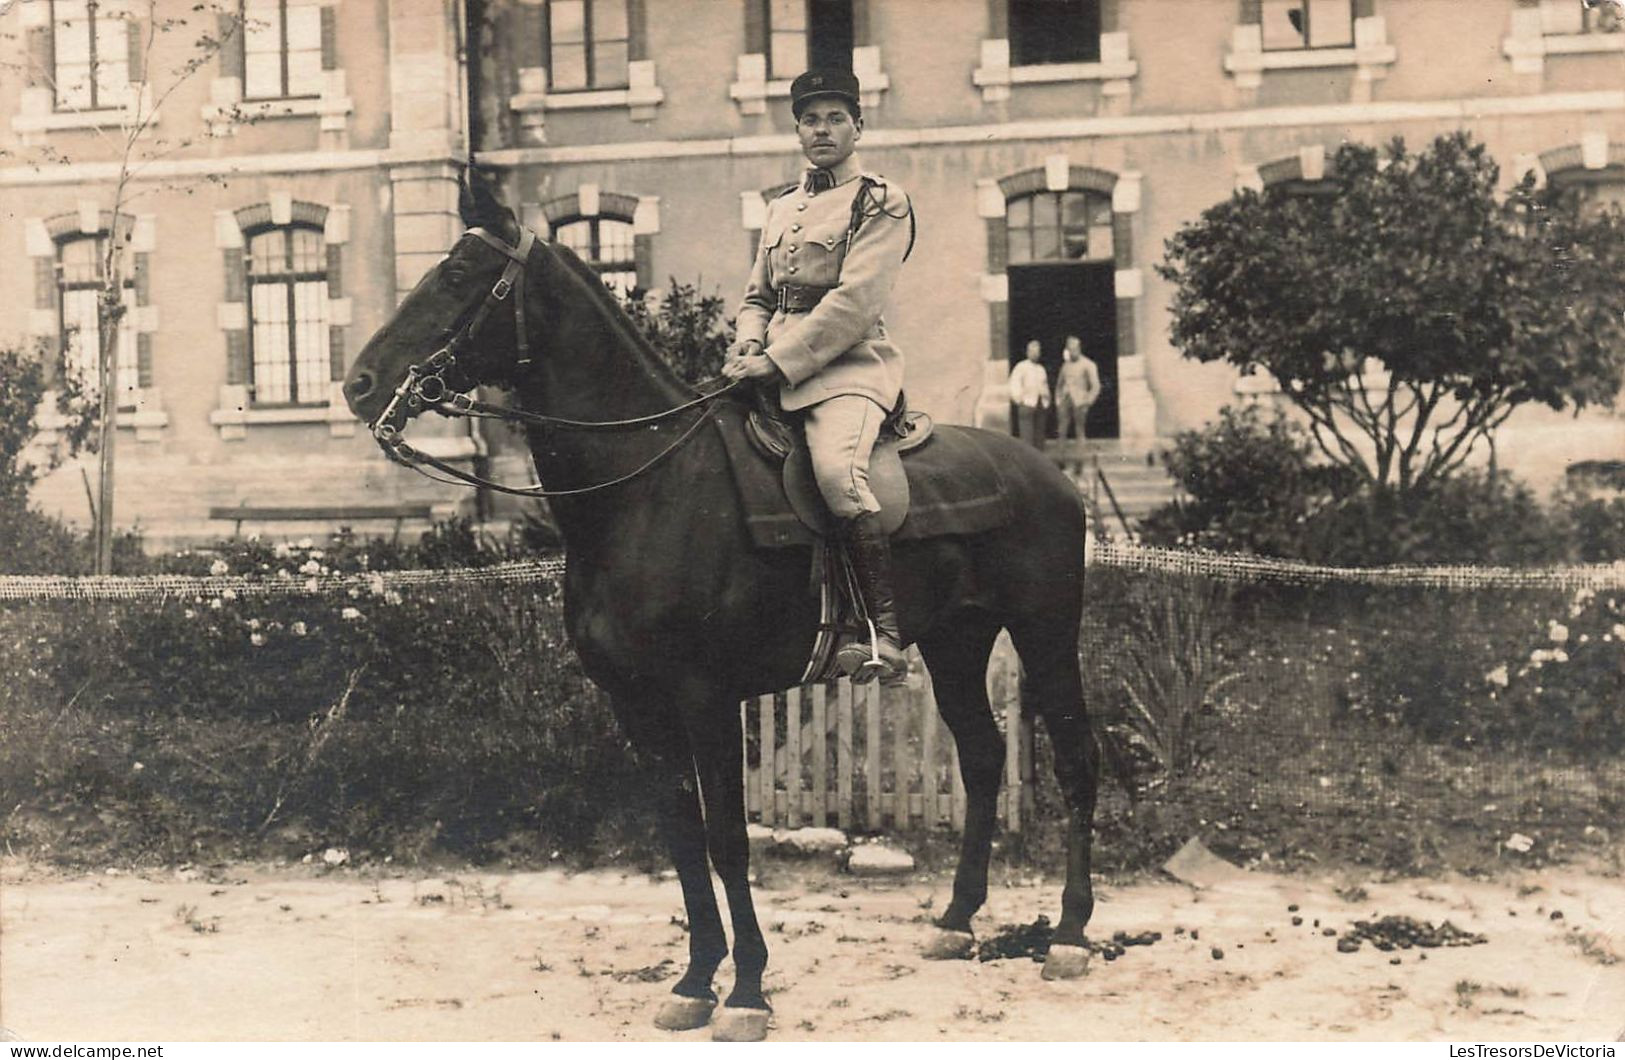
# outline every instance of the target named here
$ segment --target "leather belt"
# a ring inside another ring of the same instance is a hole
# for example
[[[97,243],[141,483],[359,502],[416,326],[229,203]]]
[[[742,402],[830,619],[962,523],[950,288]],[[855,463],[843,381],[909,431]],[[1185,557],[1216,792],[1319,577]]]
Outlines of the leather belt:
[[[779,311],[787,313],[802,313],[811,311],[832,288],[785,284],[776,288],[777,307]]]

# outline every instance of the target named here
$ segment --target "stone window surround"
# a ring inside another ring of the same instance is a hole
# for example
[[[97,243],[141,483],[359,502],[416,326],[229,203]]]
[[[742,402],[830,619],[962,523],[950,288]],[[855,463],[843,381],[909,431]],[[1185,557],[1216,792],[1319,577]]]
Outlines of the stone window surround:
[[[209,83],[210,100],[200,110],[210,136],[230,136],[238,123],[255,123],[263,120],[317,116],[320,120],[319,129],[325,133],[344,133],[348,126],[348,118],[354,109],[353,99],[349,96],[345,71],[337,65],[322,71],[322,82],[317,95],[274,99],[244,100],[242,76],[221,71]],[[340,0],[293,0],[336,10]],[[238,40],[227,44],[228,48],[242,46]],[[324,26],[336,15],[324,15]]]
[[[1551,7],[1561,0],[1541,0],[1538,4],[1517,5],[1512,11],[1508,36],[1502,41],[1502,51],[1511,63],[1514,73],[1539,76],[1543,74],[1547,55],[1590,54],[1625,51],[1625,32],[1568,34],[1546,32],[1552,18]]]
[[[209,413],[209,422],[218,428],[222,440],[245,440],[248,428],[293,423],[327,423],[332,437],[353,437],[356,423],[342,392],[342,381],[330,380],[327,404],[258,408],[253,407],[246,384],[223,383],[218,390],[218,407]],[[263,206],[268,207],[272,225],[287,225],[297,220],[320,220],[325,248],[346,246],[350,233],[350,207],[346,205],[327,207],[294,200],[288,191],[271,192]],[[250,206],[235,210],[216,211],[214,231],[216,248],[226,251],[243,248],[247,243],[239,215],[256,207]],[[222,302],[217,305],[217,323],[223,334],[248,329],[249,315],[246,301]],[[352,324],[352,300],[346,297],[328,299],[327,326],[342,331]]]
[[[11,119],[12,130],[28,140],[29,134],[66,130],[126,127],[133,123],[138,115],[147,115],[147,125],[155,125],[158,120],[150,84],[142,79],[131,79],[123,104],[91,110],[56,111],[54,93],[49,87],[25,86],[20,95],[18,112]],[[31,30],[50,27],[50,4],[45,0],[22,0],[18,9],[20,30],[25,35]],[[124,17],[128,27],[140,26],[138,16],[130,10],[129,0],[100,0],[103,12]]]
[[[1143,295],[1143,271],[1135,265],[1134,222],[1142,203],[1142,176],[1136,171],[1114,173],[1072,163],[1065,154],[1045,157],[1043,165],[998,178],[977,181],[978,212],[987,225],[988,271],[980,277],[980,294],[988,307],[990,348],[976,420],[979,424],[995,415],[1002,417],[1007,401],[1009,367],[1008,260],[1006,215],[1010,201],[1038,191],[1086,190],[1109,196],[1112,201],[1117,331],[1116,341],[1120,438],[1155,437],[1156,403],[1147,381],[1145,359],[1138,346],[1137,310]]]
[[[1224,56],[1223,65],[1238,89],[1255,90],[1261,86],[1265,72],[1272,70],[1354,67],[1356,71],[1356,93],[1359,98],[1369,100],[1370,84],[1387,76],[1388,68],[1397,61],[1397,48],[1388,40],[1385,17],[1376,13],[1361,13],[1363,5],[1355,4],[1354,46],[1347,48],[1313,48],[1265,50],[1263,46],[1262,24],[1244,21],[1233,28],[1230,51]]]
[[[595,183],[581,183],[574,193],[554,197],[541,203],[526,203],[521,206],[521,221],[543,238],[551,237],[554,223],[568,219],[599,218],[628,222],[633,226],[634,248],[638,287],[653,293],[653,240],[661,230],[660,199],[656,196],[640,196],[604,191]]]
[[[768,100],[789,99],[791,79],[767,78],[767,56],[762,53],[747,53],[736,57],[736,80],[729,87],[729,95],[735,102],[741,115],[760,115],[766,113]],[[890,88],[890,78],[883,70],[880,46],[876,45],[857,45],[852,50],[852,65],[861,87],[861,103],[866,110],[878,109],[881,105],[884,92]]]
[[[546,67],[523,67],[518,70],[519,91],[509,99],[509,107],[519,115],[521,127],[535,143],[545,143],[545,114],[550,111],[626,108],[629,120],[646,123],[655,119],[657,107],[664,101],[664,92],[657,83],[655,62],[649,58],[628,61],[628,86],[624,88],[594,89],[554,92],[548,90],[548,71]]]
[[[75,212],[49,218],[25,217],[25,252],[32,259],[55,259],[59,242],[76,235],[90,235],[114,229],[112,214],[93,201],[83,200]],[[169,421],[158,387],[140,387],[135,392],[134,407],[120,407],[116,426],[133,430],[138,441],[157,442]],[[156,222],[154,214],[120,216],[119,230],[128,234],[128,251],[133,255],[151,255],[155,246]],[[38,409],[37,422],[47,442],[53,441],[55,433],[67,425],[56,409],[56,390],[46,390]],[[129,314],[136,335],[150,343],[159,329],[160,317],[158,306],[138,303]],[[30,310],[28,332],[38,338],[56,338],[60,330],[60,308]]]
[[[1138,74],[1138,62],[1132,58],[1128,32],[1102,30],[1099,40],[1100,61],[1092,62],[1011,65],[1010,42],[1006,37],[981,40],[980,65],[972,72],[972,83],[980,89],[984,103],[1004,102],[1010,98],[1013,85],[1059,83],[1100,82],[1102,94],[1108,97],[1127,97],[1131,91],[1131,80]]]

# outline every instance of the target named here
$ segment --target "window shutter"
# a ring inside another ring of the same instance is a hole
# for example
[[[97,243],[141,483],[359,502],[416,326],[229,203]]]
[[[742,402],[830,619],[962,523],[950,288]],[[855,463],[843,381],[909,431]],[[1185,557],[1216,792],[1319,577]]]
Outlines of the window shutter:
[[[246,267],[243,250],[239,248],[228,248],[223,251],[225,302],[245,302],[245,275]]]
[[[240,7],[237,14],[221,13],[218,20],[219,28],[218,36],[221,43],[219,54],[220,76],[242,79],[243,74],[245,29]]]
[[[139,253],[134,255],[133,268],[133,283],[137,305],[150,305],[150,255],[146,253]]]
[[[519,3],[512,8],[513,16],[512,28],[515,62],[516,68],[534,68],[548,66],[549,60],[546,49],[547,27],[547,11],[544,3]]]
[[[1120,5],[1119,0],[1100,0],[1098,5],[1099,11],[1099,32],[1104,33],[1117,32],[1120,27]]]
[[[628,12],[629,60],[640,61],[648,58],[647,9],[646,0],[628,0]]]
[[[248,351],[247,332],[242,330],[225,331],[226,345],[226,385],[241,386],[248,384]]]
[[[1374,16],[1374,0],[1354,0],[1353,5],[1353,16],[1356,18],[1364,18]]]
[[[989,26],[988,38],[993,39],[1007,39],[1009,35],[1009,0],[988,0]]]
[[[330,367],[330,380],[335,381],[342,381],[346,374],[346,357],[344,345],[344,328],[337,326],[329,326]]]
[[[126,22],[126,30],[128,49],[128,79],[132,84],[144,81],[144,41],[141,23],[132,16]]]
[[[337,244],[326,244],[326,268],[325,272],[329,298],[336,299],[344,297],[343,293],[342,272],[342,246]]]
[[[55,309],[57,284],[55,262],[51,257],[41,257],[34,258],[35,268],[35,309]]]
[[[336,7],[323,5],[320,10],[320,29],[322,66],[323,70],[337,70],[336,43]]]
[[[653,286],[652,279],[653,263],[652,259],[653,235],[642,234],[634,237],[634,261],[638,287],[646,291]]]
[[[767,54],[769,47],[765,14],[765,7],[769,0],[744,0],[745,8],[745,54]]]
[[[28,69],[28,83],[30,87],[47,87],[51,82],[51,75],[54,69],[54,53],[53,40],[50,26],[39,26],[28,29],[26,42]]]
[[[853,36],[854,47],[861,47],[868,46],[871,42],[870,9],[869,0],[851,0]]]
[[[136,335],[137,353],[137,386],[144,390],[153,388],[151,334],[143,332]]]
[[[1262,20],[1261,0],[1241,0],[1240,7],[1239,22],[1244,25],[1260,24]]]

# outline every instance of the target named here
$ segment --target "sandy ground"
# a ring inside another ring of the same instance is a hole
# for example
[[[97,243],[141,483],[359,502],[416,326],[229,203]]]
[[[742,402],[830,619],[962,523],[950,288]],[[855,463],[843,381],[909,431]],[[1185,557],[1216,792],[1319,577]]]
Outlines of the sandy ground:
[[[947,901],[948,878],[921,876],[885,883],[768,865],[756,893],[770,945],[774,1040],[1239,1040],[1616,1040],[1625,1029],[1625,920],[1625,880],[1558,871],[1496,881],[1363,882],[1366,895],[1351,902],[1335,892],[1354,881],[1254,875],[1206,892],[1159,880],[1102,888],[1091,936],[1159,930],[1164,939],[1094,965],[1081,981],[1044,982],[1032,960],[926,962],[917,956],[927,913]],[[686,953],[676,882],[614,872],[415,875],[380,869],[241,866],[138,874],[67,875],[0,863],[0,1024],[30,1040],[705,1040],[708,1030],[669,1035],[651,1026]],[[1371,915],[1401,914],[1485,933],[1487,945],[1344,955],[1312,922],[1340,930]],[[1058,910],[1058,883],[1007,881],[996,888],[977,926],[982,935]]]

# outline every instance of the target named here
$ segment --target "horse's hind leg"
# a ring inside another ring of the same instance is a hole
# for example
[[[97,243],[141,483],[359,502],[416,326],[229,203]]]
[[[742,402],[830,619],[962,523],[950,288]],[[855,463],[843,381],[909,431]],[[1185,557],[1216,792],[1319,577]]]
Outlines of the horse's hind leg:
[[[1027,674],[1027,692],[1037,712],[1043,717],[1054,752],[1054,770],[1069,808],[1066,880],[1062,896],[1062,912],[1045,970],[1046,978],[1082,975],[1087,963],[1084,932],[1094,908],[1091,874],[1092,830],[1100,770],[1100,751],[1085,712],[1078,655],[1076,616],[1061,612],[1011,625],[1012,638]]]
[[[689,965],[655,1019],[656,1026],[668,1030],[689,1030],[706,1025],[718,1000],[711,983],[717,968],[727,953],[727,943],[707,863],[706,829],[702,814],[693,753],[680,721],[663,710],[643,704],[633,707],[617,702],[617,711],[664,809],[664,831],[683,894],[689,925]]]
[[[985,902],[992,837],[996,826],[997,799],[1004,761],[1004,744],[990,709],[986,687],[988,658],[999,627],[990,616],[975,615],[971,619],[945,623],[943,628],[921,641],[919,647],[930,671],[938,707],[956,742],[966,797],[966,810],[960,857],[955,876],[950,904],[934,924],[945,931],[969,933],[972,918]],[[932,956],[958,956],[946,939],[941,950],[927,952]]]

